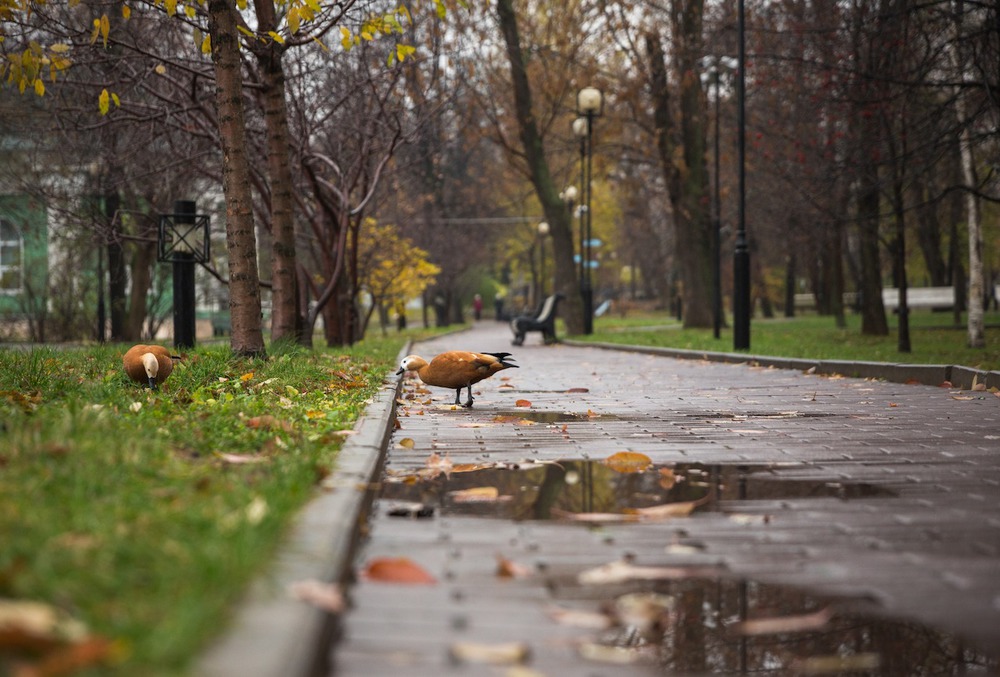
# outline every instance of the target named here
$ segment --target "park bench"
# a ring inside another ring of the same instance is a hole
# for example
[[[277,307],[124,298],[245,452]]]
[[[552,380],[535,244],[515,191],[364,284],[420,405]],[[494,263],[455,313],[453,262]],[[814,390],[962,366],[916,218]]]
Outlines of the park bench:
[[[562,294],[554,294],[546,298],[537,312],[532,316],[526,315],[518,316],[511,320],[511,327],[514,337],[512,344],[518,346],[522,345],[528,332],[537,331],[542,333],[545,344],[555,343],[557,339],[555,329],[555,322],[558,303],[564,298]]]
[[[955,294],[954,287],[912,287],[907,289],[907,308],[912,309],[922,308],[929,309],[939,309],[943,310],[953,308],[955,304]],[[883,305],[887,311],[897,311],[899,304],[898,288],[884,288],[882,292]]]

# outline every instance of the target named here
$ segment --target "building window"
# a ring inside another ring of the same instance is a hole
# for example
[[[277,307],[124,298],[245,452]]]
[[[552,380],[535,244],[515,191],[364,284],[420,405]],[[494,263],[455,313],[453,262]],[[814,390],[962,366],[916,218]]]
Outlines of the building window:
[[[22,236],[18,228],[8,220],[0,218],[0,295],[15,295],[21,293],[23,284],[23,265],[24,245]]]

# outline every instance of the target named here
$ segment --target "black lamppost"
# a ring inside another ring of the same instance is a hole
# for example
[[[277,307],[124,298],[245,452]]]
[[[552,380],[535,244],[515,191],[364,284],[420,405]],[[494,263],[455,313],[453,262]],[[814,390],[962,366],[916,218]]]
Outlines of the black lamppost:
[[[720,148],[720,85],[722,68],[732,69],[737,66],[736,60],[730,57],[709,56],[705,60],[710,67],[707,75],[714,91],[714,164],[712,213],[713,233],[713,335],[716,340],[720,338],[723,314],[722,305],[721,276],[721,229]]]
[[[537,229],[540,247],[540,271],[539,296],[538,300],[540,305],[545,298],[546,294],[546,275],[545,266],[546,262],[545,249],[545,239],[548,235],[550,230],[549,222],[543,221],[538,224]]]
[[[577,112],[581,117],[574,122],[574,132],[586,139],[585,179],[582,183],[584,211],[581,218],[586,220],[581,248],[583,272],[581,286],[581,295],[583,303],[584,323],[584,334],[593,334],[593,292],[591,280],[592,237],[592,197],[593,119],[603,114],[603,96],[599,89],[592,87],[585,87],[579,91],[577,101]],[[584,125],[577,124],[583,119]]]
[[[173,262],[173,292],[174,346],[180,348],[192,348],[195,344],[195,263],[206,263],[209,258],[209,216],[197,214],[195,201],[178,200],[174,204],[174,214],[161,214],[158,241],[159,248],[158,255],[159,262]]]
[[[733,302],[734,324],[734,350],[750,349],[750,317],[751,313],[750,272],[750,257],[746,232],[745,213],[745,78],[745,13],[744,0],[738,0],[738,40],[739,46],[738,59],[737,95],[738,105],[737,134],[738,158],[738,223],[734,253],[734,295]]]

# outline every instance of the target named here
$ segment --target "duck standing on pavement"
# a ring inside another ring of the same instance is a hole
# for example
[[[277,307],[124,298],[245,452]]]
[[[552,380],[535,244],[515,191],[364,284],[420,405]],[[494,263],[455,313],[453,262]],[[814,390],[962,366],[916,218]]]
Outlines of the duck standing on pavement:
[[[127,351],[123,358],[123,368],[131,380],[148,386],[151,390],[156,390],[158,385],[164,382],[171,373],[173,368],[173,359],[181,359],[176,356],[172,356],[166,348],[158,345],[146,345],[140,344],[134,346]]]
[[[472,385],[502,370],[519,366],[509,362],[511,353],[481,353],[461,351],[449,351],[436,356],[429,362],[416,355],[409,355],[402,360],[398,375],[408,371],[414,371],[423,383],[433,386],[456,389],[455,405],[460,405],[461,388],[468,388],[468,398],[463,406],[471,408],[474,400],[471,391]]]

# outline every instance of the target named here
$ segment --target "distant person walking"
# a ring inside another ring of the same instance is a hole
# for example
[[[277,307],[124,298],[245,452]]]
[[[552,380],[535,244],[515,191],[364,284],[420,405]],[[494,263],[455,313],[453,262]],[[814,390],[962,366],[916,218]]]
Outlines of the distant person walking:
[[[474,320],[479,321],[482,316],[483,302],[482,298],[480,294],[475,294],[473,301]]]

